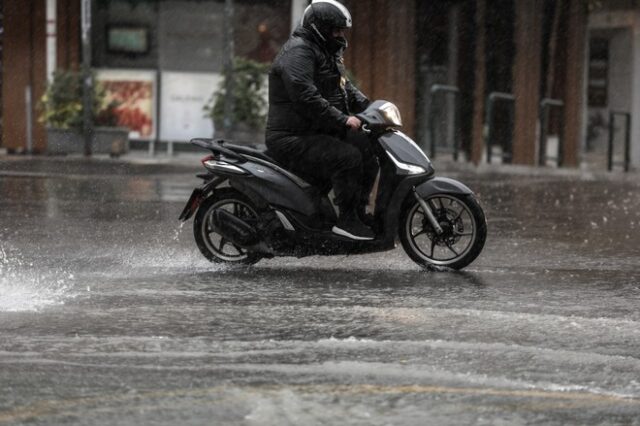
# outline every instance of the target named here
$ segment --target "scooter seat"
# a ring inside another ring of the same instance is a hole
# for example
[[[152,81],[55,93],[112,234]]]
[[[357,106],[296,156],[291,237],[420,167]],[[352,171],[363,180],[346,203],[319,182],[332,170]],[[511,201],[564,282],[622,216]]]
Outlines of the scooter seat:
[[[303,188],[307,188],[311,186],[318,186],[316,180],[309,176],[297,174],[291,171],[286,167],[272,158],[264,151],[246,146],[227,143],[224,143],[224,147],[238,153],[256,158],[270,163],[282,173],[283,173]]]
[[[267,161],[276,165],[280,167],[284,167],[272,158],[264,151],[246,146],[233,144],[229,143],[224,143],[224,147],[225,147],[235,152],[242,154],[247,155]]]

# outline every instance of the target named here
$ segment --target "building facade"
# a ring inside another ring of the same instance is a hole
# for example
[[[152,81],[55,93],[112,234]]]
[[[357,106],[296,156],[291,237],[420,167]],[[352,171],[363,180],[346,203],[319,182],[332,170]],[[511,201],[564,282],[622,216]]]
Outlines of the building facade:
[[[343,0],[352,12],[354,25],[345,59],[360,88],[372,99],[386,99],[398,104],[405,122],[405,130],[430,151],[432,134],[438,153],[450,152],[458,140],[461,156],[475,163],[487,161],[487,143],[502,161],[528,165],[560,163],[564,166],[577,166],[593,147],[593,115],[589,100],[597,98],[598,91],[589,86],[591,40],[610,36],[609,98],[622,102],[617,93],[635,93],[640,66],[640,55],[634,55],[626,65],[620,65],[626,56],[623,51],[637,49],[638,10],[635,0],[610,0],[619,3],[611,9],[608,2],[585,0],[534,0],[523,2],[512,0]],[[150,108],[155,118],[154,133],[137,136],[165,140],[162,122],[174,128],[203,117],[182,113],[181,123],[176,117],[203,87],[214,85],[222,66],[223,0],[92,0],[92,68],[112,79],[149,79],[156,100]],[[5,0],[4,112],[3,145],[14,152],[25,148],[25,87],[30,87],[35,100],[43,93],[46,80],[46,2],[55,2],[56,68],[76,68],[80,60],[80,0]],[[265,61],[272,58],[297,22],[308,0],[235,0],[234,38],[237,55]],[[634,119],[640,99],[631,94],[627,105],[608,104],[608,109],[628,109],[632,116],[633,142],[640,138],[640,120]],[[33,123],[34,150],[43,152],[47,144],[41,124]],[[432,90],[436,84],[455,88],[457,96]],[[633,165],[640,164],[640,149],[633,147]],[[512,99],[492,101],[497,93],[509,95]],[[621,87],[622,75],[627,75],[627,86]],[[14,3],[21,7],[6,7]]]
[[[168,139],[179,141],[189,140],[192,131],[194,136],[212,136],[212,121],[205,117],[202,108],[217,88],[224,60],[223,47],[224,1],[178,0],[91,0],[91,67],[100,82],[117,97],[127,115],[121,120],[131,131],[131,139],[146,142]],[[3,130],[3,144],[11,153],[29,149],[36,153],[46,152],[46,131],[38,120],[38,101],[43,94],[52,69],[79,69],[82,60],[81,25],[81,0],[6,0],[5,65],[3,69],[6,89],[2,101],[7,125]],[[234,41],[236,55],[264,62],[271,60],[288,36],[291,25],[291,0],[235,0]],[[28,106],[28,92],[32,101]]]
[[[609,147],[609,137],[613,142],[614,163],[623,161],[625,140],[629,131],[630,150],[629,154],[632,165],[638,168],[640,164],[640,2],[631,0],[623,1],[614,1],[604,2],[593,9],[589,17],[588,30],[588,45],[589,53],[586,57],[587,99],[585,106],[587,120],[586,156],[593,162],[603,163]],[[630,123],[627,128],[626,117],[630,117]],[[613,132],[609,134],[611,123]]]

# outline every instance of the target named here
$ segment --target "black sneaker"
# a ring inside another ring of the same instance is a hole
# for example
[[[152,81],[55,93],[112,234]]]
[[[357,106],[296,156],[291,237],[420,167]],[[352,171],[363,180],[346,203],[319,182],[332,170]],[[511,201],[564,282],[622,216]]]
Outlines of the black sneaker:
[[[375,222],[375,216],[371,214],[362,212],[358,212],[358,216],[361,222],[370,228],[374,228]]]
[[[374,232],[364,224],[354,215],[347,215],[347,217],[339,218],[337,224],[332,229],[333,233],[355,240],[373,240],[375,236]]]

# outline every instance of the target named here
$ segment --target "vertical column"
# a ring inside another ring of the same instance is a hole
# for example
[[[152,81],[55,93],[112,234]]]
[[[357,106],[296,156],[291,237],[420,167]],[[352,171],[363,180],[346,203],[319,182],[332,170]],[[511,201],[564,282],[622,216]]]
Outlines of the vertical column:
[[[81,3],[76,0],[57,0],[56,37],[56,60],[57,68],[66,69],[78,69],[81,60],[80,56],[81,36],[81,15],[80,11],[81,7]]]
[[[386,99],[395,103],[400,110],[403,118],[403,132],[414,135],[415,113],[415,88],[416,72],[415,68],[416,40],[415,0],[394,1],[390,0],[373,0],[366,2],[351,0],[345,4],[350,10],[353,20],[353,27],[345,59],[348,68],[354,72],[359,88],[371,99]]]
[[[46,135],[44,126],[37,121],[38,113],[36,106],[46,89],[46,6],[44,2],[36,1],[33,4],[33,11],[31,16],[32,40],[30,82],[32,89],[32,97],[33,137],[33,144],[34,152],[38,153],[43,152],[46,148]]]
[[[448,22],[449,20],[448,37],[449,41],[448,48],[448,72],[447,81],[449,85],[457,86],[458,74],[458,52],[460,25],[459,26],[460,16],[460,5],[452,5],[449,11]],[[456,138],[460,131],[459,127],[460,123],[454,119],[459,113],[458,109],[459,102],[458,95],[453,96],[449,95],[446,98],[448,122],[447,120],[447,144],[455,148]]]
[[[2,96],[3,108],[3,146],[12,151],[20,151],[26,148],[26,136],[27,128],[26,119],[25,90],[31,85],[33,104],[39,99],[44,91],[46,74],[45,57],[45,13],[44,2],[36,2],[32,0],[5,0],[3,6],[4,17],[3,52],[3,92]],[[41,151],[44,147],[45,141],[44,128],[34,120],[33,127],[33,133],[34,151]],[[31,113],[33,117],[37,117],[37,111],[32,108]]]
[[[57,0],[46,0],[46,53],[47,51],[46,67],[47,79],[51,79],[54,72],[57,66],[56,60],[57,56],[56,47],[56,7]]]
[[[472,140],[470,152],[470,157],[472,162],[477,165],[481,161],[483,149],[484,121],[486,78],[486,56],[485,52],[486,46],[486,0],[477,0],[476,5],[475,19],[476,27],[476,42],[474,58],[475,66],[474,101],[472,131]]]
[[[17,1],[4,1],[3,79],[4,78],[2,103],[3,101],[3,145],[10,150],[19,150],[25,147],[26,139],[25,90],[30,84],[30,75],[31,63],[30,58],[31,46],[31,33],[29,16],[31,12],[31,5],[29,1],[23,2],[22,7],[18,7]]]
[[[305,9],[310,2],[307,0],[291,0],[291,32],[293,32],[300,22],[302,16]]]
[[[371,41],[374,36],[374,26],[372,23],[375,18],[375,10],[367,4],[364,4],[356,0],[352,0],[346,4],[349,9],[353,19],[354,24],[351,33],[349,42],[350,44],[346,51],[345,58],[347,68],[354,73],[359,89],[369,97],[373,97],[373,83],[375,75],[373,65],[375,56],[375,43]]]
[[[374,71],[374,78],[372,82],[372,94],[374,98],[382,98],[389,97],[390,82],[388,73],[389,69],[388,63],[390,54],[390,40],[393,35],[389,31],[388,11],[389,2],[386,0],[372,0],[372,6],[373,12],[371,22],[364,24],[373,26],[377,31],[378,37],[382,34],[385,35],[383,39],[372,38],[371,42],[375,47],[375,55],[373,63],[371,65]]]
[[[82,0],[82,20],[81,24],[82,38],[82,60],[83,90],[83,126],[84,148],[84,156],[91,156],[91,142],[93,130],[92,115],[92,101],[93,83],[91,73],[91,0]]]
[[[585,45],[587,18],[586,8],[581,0],[565,0],[566,15],[566,64],[563,70],[564,74],[564,116],[562,132],[563,148],[563,166],[578,167],[584,134],[583,106],[585,89],[584,84],[586,50]]]
[[[407,69],[402,75],[407,81],[403,88],[405,101],[403,103],[406,113],[404,113],[405,131],[415,138],[416,119],[415,114],[415,95],[417,88],[417,73],[416,68],[417,48],[416,21],[416,5],[415,1],[406,1],[403,18],[400,22],[400,27],[395,31],[405,39],[400,42],[399,49],[403,49],[404,55],[404,65]],[[409,28],[409,31],[403,31],[404,28]]]
[[[226,138],[230,138],[236,123],[233,122],[233,112],[235,108],[234,89],[234,82],[233,78],[234,72],[234,59],[235,55],[233,22],[234,12],[234,0],[225,0],[224,14],[225,18],[224,24],[224,69],[225,87],[224,110],[224,116],[223,127]]]
[[[534,165],[536,156],[537,126],[538,122],[540,95],[541,60],[542,0],[515,1],[515,60],[513,68],[513,75],[515,102],[515,113],[513,143],[513,163],[520,164]]]
[[[415,29],[416,25],[415,18],[415,2],[411,0],[398,2],[386,0],[386,23],[386,32],[382,34],[387,34],[385,59],[387,71],[386,75],[387,81],[378,98],[387,99],[395,103],[401,112],[403,123],[403,132],[415,137],[415,118],[416,68],[416,30],[406,30],[410,28]]]

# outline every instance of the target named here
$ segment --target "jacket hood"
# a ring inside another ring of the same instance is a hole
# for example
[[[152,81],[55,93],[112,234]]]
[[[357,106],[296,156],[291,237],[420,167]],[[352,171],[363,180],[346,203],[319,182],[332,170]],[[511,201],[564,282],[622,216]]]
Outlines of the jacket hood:
[[[334,39],[328,40],[323,40],[312,30],[302,26],[298,25],[292,34],[294,36],[302,38],[310,42],[314,43],[318,46],[324,51],[331,56],[339,55],[347,46],[346,39],[343,39],[343,43],[340,43]]]
[[[321,48],[326,49],[325,42],[319,38],[317,34],[316,34],[311,30],[300,25],[298,25],[294,31],[292,35],[295,36],[300,37],[308,41],[312,42],[316,44]]]

